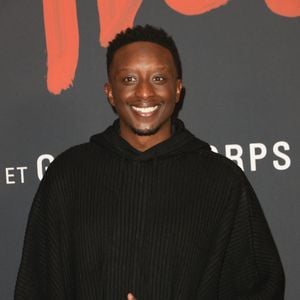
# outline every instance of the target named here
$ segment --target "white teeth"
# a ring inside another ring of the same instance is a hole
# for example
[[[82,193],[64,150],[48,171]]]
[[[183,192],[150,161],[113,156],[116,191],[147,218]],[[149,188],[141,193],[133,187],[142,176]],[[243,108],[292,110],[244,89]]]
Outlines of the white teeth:
[[[138,112],[145,113],[151,113],[155,111],[157,108],[158,110],[158,105],[150,107],[140,107],[132,106],[133,109]]]

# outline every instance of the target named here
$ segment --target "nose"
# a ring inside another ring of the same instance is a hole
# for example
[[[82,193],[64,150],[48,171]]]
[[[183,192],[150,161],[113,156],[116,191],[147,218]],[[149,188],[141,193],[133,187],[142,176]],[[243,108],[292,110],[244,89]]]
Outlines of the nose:
[[[137,97],[141,98],[142,99],[146,99],[154,95],[154,91],[151,82],[150,82],[146,80],[142,80],[137,84],[135,93]]]

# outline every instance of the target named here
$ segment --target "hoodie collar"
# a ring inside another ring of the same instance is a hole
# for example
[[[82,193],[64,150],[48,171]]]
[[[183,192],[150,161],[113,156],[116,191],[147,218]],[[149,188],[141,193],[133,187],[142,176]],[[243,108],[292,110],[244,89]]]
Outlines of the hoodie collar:
[[[172,136],[166,140],[154,146],[143,152],[140,151],[131,146],[128,142],[119,135],[119,119],[118,119],[102,133],[92,136],[90,140],[91,142],[109,149],[110,150],[124,158],[131,160],[141,161],[145,161],[153,159],[163,158],[168,156],[179,155],[182,153],[193,151],[200,148],[210,149],[208,144],[198,139],[186,129],[183,122],[179,119],[175,119],[172,124]]]

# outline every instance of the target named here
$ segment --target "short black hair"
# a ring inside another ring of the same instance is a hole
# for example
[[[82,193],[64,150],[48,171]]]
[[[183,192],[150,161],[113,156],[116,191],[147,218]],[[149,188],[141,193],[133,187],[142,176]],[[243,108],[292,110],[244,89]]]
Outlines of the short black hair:
[[[106,55],[107,73],[109,76],[110,67],[113,60],[114,55],[117,50],[126,45],[136,42],[142,41],[146,41],[154,43],[164,47],[169,50],[172,55],[175,65],[179,79],[182,79],[182,69],[181,62],[178,50],[176,45],[172,37],[166,33],[166,31],[161,28],[158,28],[148,24],[143,26],[141,25],[137,25],[132,28],[128,28],[125,30],[117,34],[113,40],[109,42]]]

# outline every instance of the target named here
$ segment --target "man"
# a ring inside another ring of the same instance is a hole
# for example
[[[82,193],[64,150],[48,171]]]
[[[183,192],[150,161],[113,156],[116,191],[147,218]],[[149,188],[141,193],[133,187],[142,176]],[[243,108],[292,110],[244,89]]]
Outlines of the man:
[[[278,254],[264,216],[254,192],[242,171],[232,162],[224,157],[211,151],[209,145],[193,136],[179,119],[174,118],[174,110],[182,91],[182,75],[180,58],[173,39],[162,30],[148,25],[134,27],[118,34],[108,47],[107,54],[108,83],[104,87],[106,96],[119,117],[106,131],[92,137],[89,143],[73,147],[57,157],[47,170],[36,195],[29,218],[22,259],[15,292],[15,300],[66,299],[89,300],[110,299],[167,300],[224,299],[283,299],[284,287],[284,275]]]

